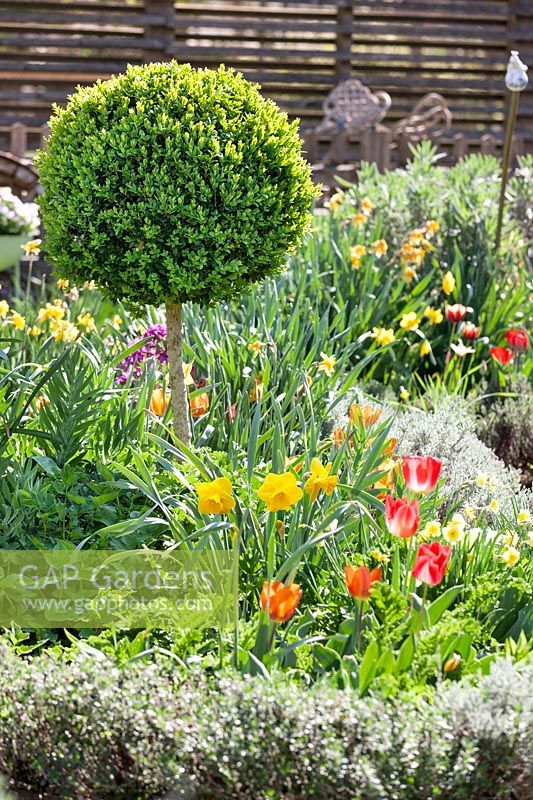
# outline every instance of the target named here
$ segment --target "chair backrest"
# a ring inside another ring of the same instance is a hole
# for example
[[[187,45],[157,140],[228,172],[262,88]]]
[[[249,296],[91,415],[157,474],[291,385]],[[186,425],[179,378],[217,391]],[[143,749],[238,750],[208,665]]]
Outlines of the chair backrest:
[[[387,93],[379,91],[374,94],[357,79],[349,79],[337,85],[328,95],[323,105],[324,113],[324,120],[314,129],[314,133],[333,133],[340,131],[352,134],[362,133],[378,124],[385,116],[391,104],[391,98]]]
[[[409,115],[393,126],[393,134],[395,138],[401,135],[408,135],[413,140],[419,140],[426,137],[430,134],[438,136],[451,128],[452,122],[452,115],[444,97],[437,93],[429,93],[420,99]]]
[[[41,189],[38,179],[37,171],[27,161],[12,154],[0,151],[0,186],[6,186],[10,187],[13,193],[25,202],[32,202],[41,191]]]

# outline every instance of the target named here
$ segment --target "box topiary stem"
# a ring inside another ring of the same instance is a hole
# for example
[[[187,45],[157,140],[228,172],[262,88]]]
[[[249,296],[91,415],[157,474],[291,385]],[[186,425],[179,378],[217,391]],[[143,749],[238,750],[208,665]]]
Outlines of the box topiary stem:
[[[188,396],[184,376],[182,346],[182,303],[166,302],[167,335],[167,348],[169,363],[169,379],[170,383],[174,433],[179,440],[188,447],[190,446],[190,433],[188,413]]]

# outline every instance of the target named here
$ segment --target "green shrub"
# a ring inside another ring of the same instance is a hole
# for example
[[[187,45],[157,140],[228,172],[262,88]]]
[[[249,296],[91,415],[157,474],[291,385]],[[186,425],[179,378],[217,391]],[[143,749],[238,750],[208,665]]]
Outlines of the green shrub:
[[[511,396],[500,398],[492,398],[492,402],[486,401],[482,409],[483,413],[478,420],[477,431],[479,436],[496,454],[503,462],[519,471],[522,483],[530,487],[533,483],[533,391],[530,381],[522,376],[518,376],[507,386]]]
[[[56,108],[47,151],[39,154],[40,178],[45,190],[41,205],[48,254],[62,276],[80,283],[93,279],[109,296],[137,305],[166,303],[170,386],[176,438],[188,445],[190,441],[189,408],[183,373],[181,303],[192,300],[204,304],[235,296],[254,283],[283,269],[287,252],[297,245],[309,220],[309,208],[318,191],[311,181],[309,164],[303,159],[296,121],[291,123],[272,101],[263,99],[257,87],[222,66],[216,71],[171,62],[129,67],[126,73],[75,92],[65,109]]]
[[[272,101],[263,99],[256,87],[226,68],[194,70],[190,65],[171,62],[129,67],[126,73],[90,87],[79,88],[64,110],[57,107],[51,121],[51,137],[37,164],[45,191],[41,204],[48,254],[60,274],[79,283],[93,279],[112,297],[159,305],[169,300],[206,302],[232,297],[252,283],[283,269],[286,252],[296,245],[307,223],[309,207],[316,193],[310,178],[310,168],[303,158],[296,123],[290,123]]]
[[[175,668],[163,661],[116,667],[110,661],[80,654],[69,663],[41,656],[28,663],[2,648],[0,667],[0,768],[21,784],[65,797],[88,800],[150,800],[170,790],[171,796],[203,800],[354,800],[425,800],[436,795],[444,800],[475,797],[479,800],[524,800],[528,797],[529,757],[533,720],[531,666],[519,668],[500,660],[476,688],[464,682],[437,692],[434,700],[402,696],[392,703],[373,697],[362,700],[350,693],[317,686],[309,691],[284,682],[226,677],[212,684],[194,675],[179,685]]]

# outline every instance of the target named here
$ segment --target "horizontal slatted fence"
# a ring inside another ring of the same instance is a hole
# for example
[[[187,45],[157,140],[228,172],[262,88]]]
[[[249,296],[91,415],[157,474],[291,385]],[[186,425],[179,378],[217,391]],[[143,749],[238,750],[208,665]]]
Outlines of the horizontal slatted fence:
[[[355,75],[373,90],[384,89],[392,95],[392,105],[385,122],[389,125],[407,114],[423,95],[433,90],[445,95],[454,117],[454,132],[478,138],[484,133],[501,135],[506,103],[503,81],[509,49],[519,49],[524,60],[533,64],[533,0],[321,0],[254,1],[250,0],[83,0],[0,0],[0,131],[15,122],[22,122],[37,130],[47,120],[53,102],[62,103],[77,83],[89,83],[124,69],[126,64],[174,58],[201,66],[215,66],[222,62],[239,68],[248,77],[260,83],[264,94],[275,99],[290,115],[301,117],[303,130],[320,121],[323,98],[342,79]],[[533,85],[522,95],[517,135],[533,143]]]

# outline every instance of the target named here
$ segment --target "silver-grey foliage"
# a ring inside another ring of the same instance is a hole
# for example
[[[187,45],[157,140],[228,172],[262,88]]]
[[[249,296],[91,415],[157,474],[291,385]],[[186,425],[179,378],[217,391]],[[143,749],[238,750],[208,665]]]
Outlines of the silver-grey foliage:
[[[69,662],[43,655],[28,662],[0,647],[0,770],[32,789],[75,800],[145,800],[158,797],[206,800],[424,800],[437,796],[443,800],[527,800],[530,784],[530,744],[533,734],[533,668],[501,661],[476,687],[463,682],[437,692],[434,700],[405,697],[386,702],[377,697],[363,698],[320,685],[307,689],[279,679],[270,682],[237,676],[215,679],[177,674],[174,662],[164,661],[118,668],[106,659],[79,655]]]

